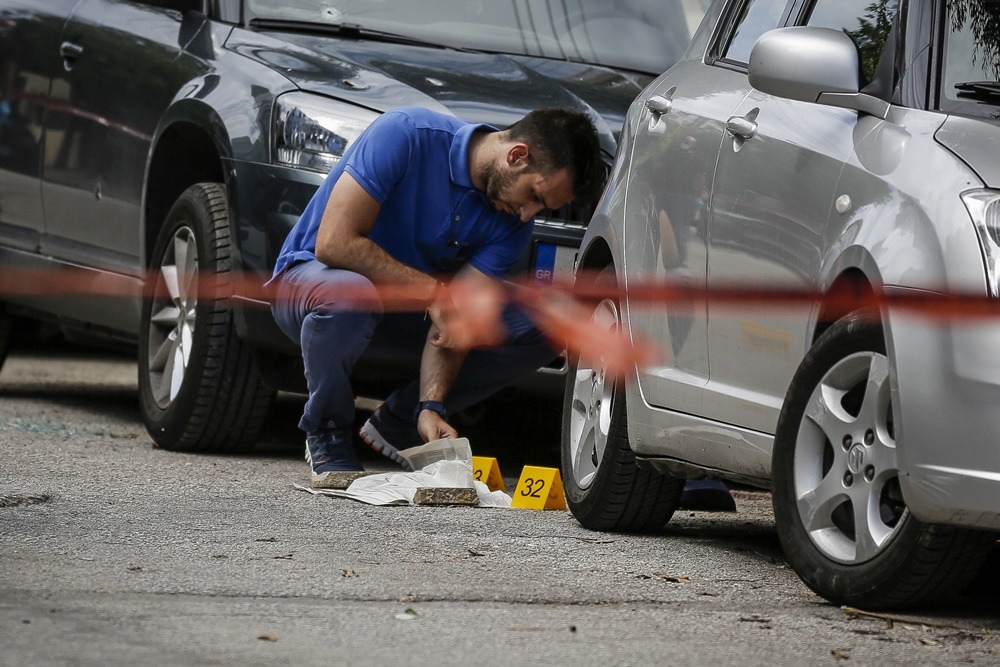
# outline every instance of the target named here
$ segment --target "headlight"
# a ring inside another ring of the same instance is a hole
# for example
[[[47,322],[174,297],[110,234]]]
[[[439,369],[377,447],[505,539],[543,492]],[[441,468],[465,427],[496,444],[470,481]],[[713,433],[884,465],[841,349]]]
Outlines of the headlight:
[[[272,130],[272,158],[275,163],[327,173],[341,157],[347,148],[368,126],[379,114],[307,93],[296,92],[280,96],[275,103],[274,124]]]
[[[1000,298],[1000,191],[983,189],[965,192],[961,196],[975,225],[984,253],[987,275],[991,296]]]

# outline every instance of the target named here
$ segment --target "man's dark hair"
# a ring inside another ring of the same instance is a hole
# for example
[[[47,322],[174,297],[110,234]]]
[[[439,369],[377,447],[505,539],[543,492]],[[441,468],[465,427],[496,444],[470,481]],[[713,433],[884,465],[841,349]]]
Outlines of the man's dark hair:
[[[557,108],[547,108],[533,111],[506,129],[509,140],[526,142],[535,158],[528,165],[535,172],[549,173],[568,167],[572,175],[574,198],[588,203],[594,200],[604,185],[606,170],[602,160],[597,131],[591,118],[584,113]]]

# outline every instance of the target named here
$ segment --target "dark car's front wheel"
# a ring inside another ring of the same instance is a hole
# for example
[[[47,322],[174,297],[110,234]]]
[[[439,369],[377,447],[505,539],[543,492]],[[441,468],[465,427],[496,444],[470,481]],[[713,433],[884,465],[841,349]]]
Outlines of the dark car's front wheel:
[[[263,382],[250,351],[237,335],[229,302],[232,286],[233,270],[227,197],[221,184],[201,183],[188,188],[173,205],[158,238],[152,258],[150,284],[143,307],[138,358],[141,412],[146,426],[155,443],[164,449],[187,451],[243,451],[255,443],[275,393]]]
[[[598,358],[592,361],[577,360],[570,363],[564,399],[561,453],[565,493],[569,509],[583,526],[592,530],[638,532],[657,530],[669,521],[678,503],[685,482],[638,466],[628,440],[624,388],[624,383],[608,374]],[[619,329],[621,320],[617,300],[610,297],[600,300],[594,307],[592,322],[610,331]],[[596,284],[608,287],[615,286],[614,268],[608,268],[596,278]]]
[[[929,603],[958,592],[978,570],[994,538],[991,534],[919,522],[908,510],[900,488],[895,421],[891,402],[890,369],[882,327],[873,314],[858,312],[835,323],[813,345],[792,380],[778,424],[773,455],[773,505],[778,534],[790,565],[809,587],[832,602],[870,608],[902,607]]]

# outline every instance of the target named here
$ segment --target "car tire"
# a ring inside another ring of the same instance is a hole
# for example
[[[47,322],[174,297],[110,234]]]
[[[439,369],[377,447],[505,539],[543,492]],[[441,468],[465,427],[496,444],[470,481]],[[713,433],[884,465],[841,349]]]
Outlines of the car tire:
[[[855,312],[831,325],[809,350],[792,380],[777,425],[772,464],[773,506],[778,535],[789,563],[809,588],[833,603],[873,609],[908,607],[929,604],[961,591],[978,570],[995,537],[988,533],[919,522],[907,509],[899,486],[888,361],[883,330],[874,312]]]
[[[669,521],[678,504],[685,481],[638,466],[628,439],[624,383],[607,375],[599,363],[589,364],[582,360],[571,357],[564,396],[561,447],[561,460],[564,473],[564,489],[569,509],[582,526],[592,530],[626,532],[646,532],[658,530]],[[591,321],[610,329],[620,327],[619,305],[614,298],[605,298],[596,303]],[[614,268],[608,268],[596,277],[595,284],[611,287],[615,285]]]
[[[157,445],[168,450],[209,452],[239,452],[249,450],[256,441],[276,392],[264,383],[248,346],[238,337],[229,302],[234,272],[227,197],[222,185],[202,182],[187,189],[173,205],[159,234],[152,257],[151,274],[143,306],[138,353],[140,406],[146,428]]]

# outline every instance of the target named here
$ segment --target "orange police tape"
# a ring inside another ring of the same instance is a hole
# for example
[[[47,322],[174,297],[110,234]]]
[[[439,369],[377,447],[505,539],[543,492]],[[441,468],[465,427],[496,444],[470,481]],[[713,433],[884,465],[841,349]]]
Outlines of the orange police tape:
[[[633,334],[631,339],[623,329],[595,321],[593,304],[606,298],[620,304],[626,298],[632,306],[654,307],[710,301],[713,306],[735,309],[768,308],[795,316],[794,310],[813,309],[821,303],[828,312],[842,313],[870,309],[873,313],[893,309],[931,318],[944,319],[997,317],[1000,313],[1000,300],[982,295],[908,290],[890,293],[847,287],[824,293],[815,290],[742,285],[695,287],[680,282],[628,280],[628,291],[595,280],[597,274],[579,272],[575,287],[536,284],[528,281],[504,283],[494,294],[472,293],[457,278],[446,288],[455,308],[447,310],[447,325],[465,347],[487,347],[498,342],[498,319],[505,301],[521,306],[553,345],[586,359],[597,360],[612,373],[620,373],[671,355]],[[161,272],[122,280],[90,270],[0,268],[0,300],[15,303],[26,297],[107,297],[140,298],[176,292],[176,281],[185,283],[185,293],[208,301],[237,296],[264,304],[273,298],[263,286],[269,276],[259,274],[213,273],[170,276]],[[388,311],[422,311],[425,306],[414,287],[402,283],[377,285],[379,302],[370,304]],[[345,291],[345,295],[363,306],[368,296]]]

